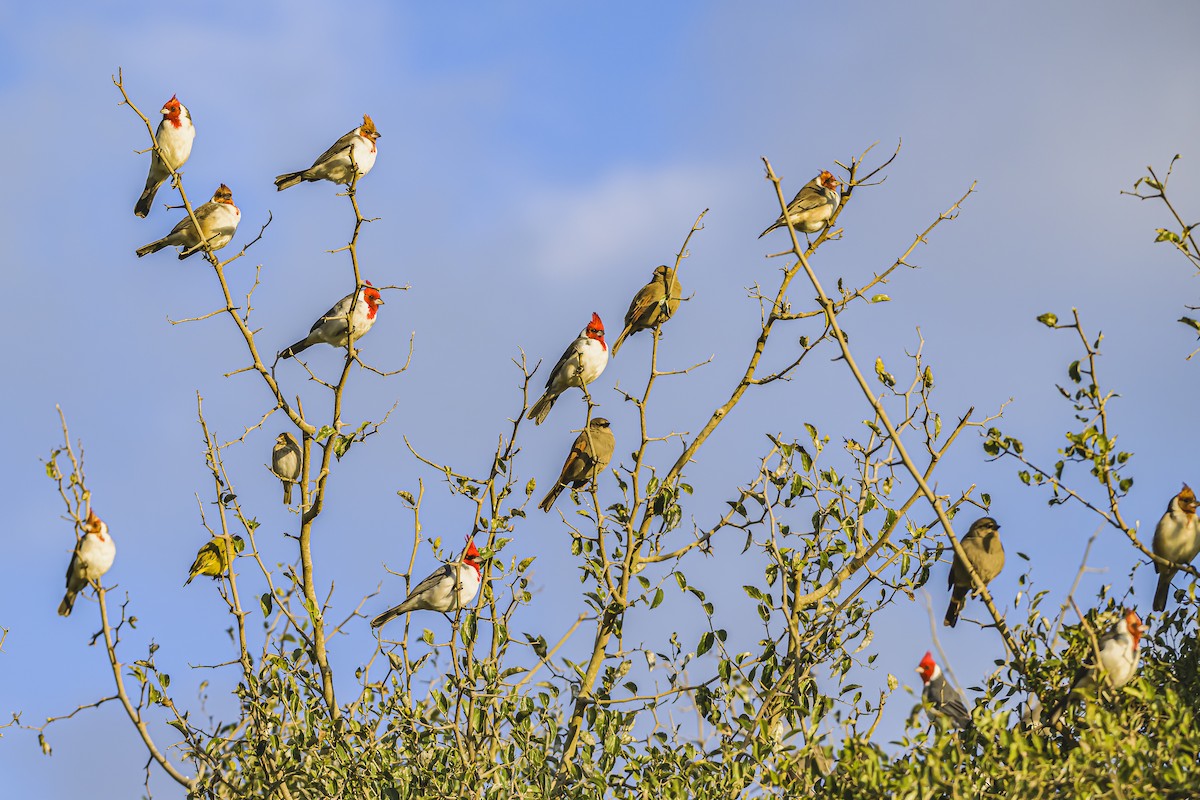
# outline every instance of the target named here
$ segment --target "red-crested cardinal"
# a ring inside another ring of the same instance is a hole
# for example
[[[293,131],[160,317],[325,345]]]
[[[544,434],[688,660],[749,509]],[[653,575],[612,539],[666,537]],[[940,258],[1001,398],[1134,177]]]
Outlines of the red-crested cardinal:
[[[283,504],[291,505],[292,485],[299,480],[301,469],[302,453],[296,441],[290,432],[284,431],[277,437],[272,456],[272,468],[274,473],[281,481],[283,485]]]
[[[934,661],[931,652],[927,651],[916,669],[924,683],[922,699],[934,722],[940,728],[947,725],[960,729],[965,729],[971,726],[971,717],[965,706],[962,695],[946,679],[939,665]]]
[[[116,548],[106,524],[96,516],[93,510],[89,509],[88,516],[82,527],[84,532],[73,554],[66,573],[66,593],[58,608],[58,614],[65,617],[71,614],[77,594],[93,581],[98,581],[112,566],[115,556]]]
[[[150,211],[156,192],[170,176],[172,169],[178,170],[189,158],[195,135],[195,129],[189,112],[174,95],[160,111],[163,117],[154,136],[159,150],[151,152],[151,162],[144,190],[135,206],[134,212],[137,217],[146,217]]]
[[[461,561],[446,563],[412,589],[408,596],[403,602],[374,618],[370,624],[372,628],[379,628],[396,617],[416,610],[430,610],[445,613],[463,608],[477,596],[481,583],[479,552],[473,540],[468,542]]]
[[[185,216],[166,237],[137,249],[136,254],[139,258],[170,246],[179,246],[183,248],[178,257],[181,261],[203,250],[203,245],[206,241],[214,252],[231,242],[240,221],[240,209],[233,203],[231,190],[222,183],[215,192],[211,200],[194,209],[194,213],[204,237],[198,236],[190,218]]]
[[[1104,672],[1108,684],[1115,688],[1121,688],[1130,682],[1135,676],[1139,660],[1139,642],[1146,630],[1138,614],[1133,609],[1126,609],[1121,618],[1112,629],[1099,638],[1099,664],[1087,663],[1078,670],[1069,690],[1054,708],[1049,718],[1049,726],[1053,728],[1067,707],[1072,696],[1081,695],[1099,685],[1101,667]]]
[[[1169,503],[1166,511],[1157,524],[1153,538],[1152,549],[1155,555],[1177,564],[1189,564],[1200,552],[1200,522],[1196,513],[1198,502],[1192,490],[1185,483],[1181,490]],[[1154,567],[1159,576],[1153,607],[1154,611],[1164,611],[1170,590],[1171,581],[1178,570],[1155,562]]]
[[[805,185],[787,206],[786,214],[782,215],[757,238],[761,238],[775,229],[787,226],[789,220],[797,232],[809,234],[818,232],[824,228],[835,212],[840,204],[841,197],[839,188],[840,182],[828,171],[824,171]]]
[[[527,417],[539,425],[545,420],[558,396],[572,386],[582,387],[594,381],[604,371],[609,359],[609,353],[604,338],[604,326],[599,316],[593,312],[591,321],[563,354],[549,374],[545,391],[529,410]]]
[[[281,191],[304,181],[328,180],[338,184],[348,184],[353,174],[352,161],[360,179],[368,173],[374,165],[377,154],[376,140],[381,136],[369,115],[364,115],[363,124],[341,137],[306,170],[279,175],[274,180],[277,190]]]
[[[314,344],[325,343],[342,349],[369,331],[375,322],[378,310],[384,303],[379,291],[369,281],[356,293],[351,293],[337,302],[333,307],[314,323],[306,337],[279,353],[280,358],[291,358]]]
[[[671,318],[678,308],[681,299],[682,291],[675,270],[661,264],[656,268],[650,281],[638,291],[631,302],[624,319],[624,328],[614,343],[612,349],[612,357],[616,356],[625,338],[642,330],[656,327]]]
[[[974,522],[960,542],[978,576],[986,587],[1001,571],[1005,563],[1005,556],[998,532],[1000,527],[992,517],[982,517]],[[948,579],[948,586],[953,592],[943,621],[946,626],[954,627],[968,595],[975,588],[963,562],[956,552]]]
[[[575,489],[579,489],[589,482],[596,480],[609,464],[615,450],[615,439],[610,427],[609,421],[603,418],[593,418],[587,427],[578,435],[564,463],[558,479],[538,506],[545,512],[549,512],[560,494],[569,485]]]

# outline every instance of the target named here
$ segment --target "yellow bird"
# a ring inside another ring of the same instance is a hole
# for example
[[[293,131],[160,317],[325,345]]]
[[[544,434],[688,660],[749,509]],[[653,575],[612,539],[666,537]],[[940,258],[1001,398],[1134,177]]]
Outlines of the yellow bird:
[[[226,573],[232,560],[243,550],[245,545],[243,539],[238,536],[231,537],[215,536],[200,548],[192,565],[185,586],[189,584],[198,574],[217,578]]]

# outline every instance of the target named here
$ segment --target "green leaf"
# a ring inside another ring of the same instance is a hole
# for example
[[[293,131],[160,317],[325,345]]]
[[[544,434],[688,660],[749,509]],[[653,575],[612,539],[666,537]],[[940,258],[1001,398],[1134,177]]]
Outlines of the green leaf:
[[[273,609],[273,595],[269,592],[264,592],[260,598],[260,606],[265,617],[269,617]]]
[[[712,632],[705,632],[701,637],[696,652],[696,656],[701,656],[708,652],[712,647],[714,643],[714,636]]]
[[[1051,328],[1056,328],[1058,321],[1057,315],[1051,312],[1041,314],[1037,317],[1037,321]]]
[[[336,434],[336,430],[332,426],[326,425],[320,428],[315,438],[319,441],[323,441]]]
[[[340,435],[336,437],[334,444],[334,454],[339,461],[349,449],[353,443],[353,438],[341,435]]]
[[[892,299],[888,295],[884,294],[875,294],[870,300],[871,303],[888,302]]]
[[[658,607],[662,602],[664,597],[664,593],[662,588],[658,587],[655,593],[655,595],[650,605],[651,609]]]

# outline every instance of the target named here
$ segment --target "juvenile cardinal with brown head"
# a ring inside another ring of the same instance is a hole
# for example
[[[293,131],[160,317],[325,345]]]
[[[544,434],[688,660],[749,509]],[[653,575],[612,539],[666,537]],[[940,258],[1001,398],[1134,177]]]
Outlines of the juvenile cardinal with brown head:
[[[59,616],[67,616],[71,614],[76,597],[89,583],[99,580],[111,567],[115,558],[115,544],[108,532],[107,525],[95,515],[94,510],[89,509],[88,517],[82,526],[84,532],[78,543],[70,561],[66,575],[66,593],[58,609]]]
[[[221,249],[231,241],[240,221],[240,209],[233,203],[231,189],[222,183],[215,192],[211,200],[193,210],[202,235],[198,235],[190,217],[184,217],[167,236],[136,249],[136,254],[139,258],[170,246],[180,246],[184,249],[179,254],[180,261],[202,251],[203,245],[207,243],[213,251]]]
[[[594,381],[604,371],[609,359],[609,353],[604,338],[604,324],[594,311],[590,322],[566,350],[551,371],[547,380],[545,391],[529,410],[527,417],[539,425],[545,420],[558,396],[572,386],[582,387]]]
[[[1183,484],[1182,490],[1171,499],[1165,512],[1156,526],[1152,546],[1153,554],[1177,564],[1189,564],[1200,552],[1200,522],[1196,513],[1198,502],[1193,492],[1187,484]],[[1171,581],[1178,570],[1155,562],[1154,567],[1159,576],[1153,607],[1154,611],[1164,611],[1170,590]]]
[[[789,220],[797,232],[809,234],[818,232],[824,228],[839,206],[841,198],[839,188],[840,182],[828,171],[824,170],[802,188],[788,205],[786,213],[781,215],[775,222],[760,234],[759,239],[776,228],[786,227]]]

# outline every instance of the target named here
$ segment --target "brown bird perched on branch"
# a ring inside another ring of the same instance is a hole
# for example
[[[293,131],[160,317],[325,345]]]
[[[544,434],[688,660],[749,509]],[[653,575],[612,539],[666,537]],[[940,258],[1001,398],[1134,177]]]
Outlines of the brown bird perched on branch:
[[[1189,564],[1200,551],[1200,521],[1196,514],[1198,503],[1192,489],[1185,483],[1181,491],[1171,500],[1166,511],[1156,526],[1152,547],[1154,554],[1177,564]],[[1170,590],[1171,581],[1178,570],[1155,562],[1154,567],[1159,576],[1153,607],[1154,611],[1164,611]]]
[[[654,328],[671,318],[678,308],[681,298],[682,290],[677,278],[676,270],[660,264],[655,270],[650,281],[636,293],[625,315],[624,328],[614,343],[611,356],[615,357],[622,343],[626,337],[645,329]]]
[[[272,469],[274,473],[281,481],[283,485],[283,502],[286,506],[291,504],[292,494],[292,485],[299,480],[301,469],[302,453],[294,437],[289,432],[284,431],[277,437],[272,456]]]
[[[609,421],[603,418],[594,418],[576,439],[565,461],[560,474],[555,484],[539,504],[539,508],[546,512],[550,511],[559,495],[568,484],[574,489],[582,488],[588,481],[596,480],[610,462],[615,448],[615,439],[610,427]]]
[[[974,522],[960,543],[976,573],[985,585],[995,578],[1003,569],[1005,557],[998,533],[1000,527],[992,517],[982,517]],[[945,626],[955,627],[969,591],[973,592],[975,587],[965,565],[956,552],[949,576],[948,587],[953,590],[944,621]]]

